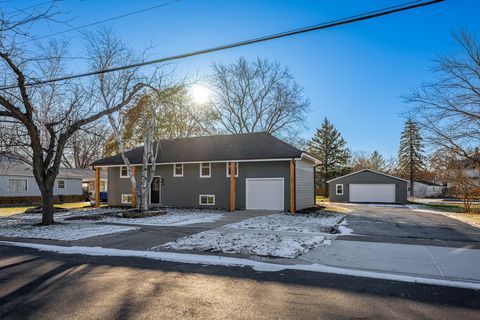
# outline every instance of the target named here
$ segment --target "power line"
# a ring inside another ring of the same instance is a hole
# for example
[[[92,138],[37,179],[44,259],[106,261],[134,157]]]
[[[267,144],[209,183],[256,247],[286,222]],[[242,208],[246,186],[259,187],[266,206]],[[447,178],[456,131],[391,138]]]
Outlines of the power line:
[[[89,27],[100,24],[116,20],[137,14],[153,10],[158,8],[167,6],[176,2],[182,1],[180,0],[173,0],[161,4],[143,9],[136,11],[109,18],[82,25],[77,27],[73,27],[65,30],[60,31],[50,34],[38,37],[24,41],[23,43],[40,40],[46,38],[74,31]]]
[[[369,12],[310,26],[270,35],[233,43],[210,48],[162,58],[107,69],[88,72],[44,80],[38,80],[26,83],[26,86],[30,86],[55,82],[68,80],[123,70],[133,68],[187,58],[190,57],[224,50],[277,39],[295,35],[334,27],[371,19],[430,5],[442,2],[446,0],[432,0],[424,2],[420,0],[410,2]],[[18,87],[18,85],[9,85],[11,86],[0,87],[0,90],[12,89]]]
[[[4,15],[9,16],[17,12],[24,12],[26,10],[33,8],[35,8],[43,6],[47,4],[54,4],[52,3],[59,0],[53,0],[48,1],[40,3],[19,9],[16,9],[13,11]]]

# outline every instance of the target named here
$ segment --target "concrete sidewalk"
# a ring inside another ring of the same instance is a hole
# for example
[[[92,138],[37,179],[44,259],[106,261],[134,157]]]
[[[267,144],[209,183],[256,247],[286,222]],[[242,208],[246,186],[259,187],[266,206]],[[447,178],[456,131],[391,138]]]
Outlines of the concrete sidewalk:
[[[432,246],[351,241],[339,240],[334,240],[330,246],[321,246],[303,255],[298,259],[300,263],[317,263],[329,266],[372,271],[442,279],[476,282],[480,283],[480,250]]]

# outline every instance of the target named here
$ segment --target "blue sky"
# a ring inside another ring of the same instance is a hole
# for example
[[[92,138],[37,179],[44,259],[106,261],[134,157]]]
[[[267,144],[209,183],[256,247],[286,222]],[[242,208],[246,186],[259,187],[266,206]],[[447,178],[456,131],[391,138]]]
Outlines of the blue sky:
[[[187,59],[177,62],[176,72],[180,75],[205,75],[213,62],[230,63],[241,56],[251,59],[260,57],[278,61],[289,68],[311,102],[311,111],[308,115],[308,129],[304,134],[306,139],[310,137],[326,115],[341,132],[352,150],[372,151],[377,150],[387,157],[396,154],[403,121],[401,113],[406,110],[401,98],[422,81],[431,79],[432,60],[438,55],[456,53],[458,49],[451,37],[451,32],[463,28],[480,34],[480,0],[448,0],[442,3],[398,14],[335,28]],[[118,34],[131,46],[140,49],[154,45],[153,55],[161,57],[209,47],[318,23],[401,3],[407,1],[341,0],[292,1],[242,0],[181,0],[168,6],[118,20],[112,23]],[[149,7],[168,1],[151,0],[125,1],[63,0],[58,3],[59,8],[75,19],[69,23],[76,26]],[[2,9],[8,12],[16,8],[21,8],[44,1],[7,1],[1,1]],[[52,24],[48,27],[34,29],[38,36],[65,29],[64,25]],[[77,31],[67,34],[73,43],[72,49],[81,53],[81,38]]]

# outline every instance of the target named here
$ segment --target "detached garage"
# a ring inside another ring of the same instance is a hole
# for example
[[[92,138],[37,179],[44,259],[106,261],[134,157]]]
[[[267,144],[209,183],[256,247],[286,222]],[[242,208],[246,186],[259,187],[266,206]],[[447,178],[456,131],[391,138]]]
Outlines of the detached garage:
[[[336,202],[374,203],[390,203],[403,204],[407,202],[407,187],[408,181],[394,176],[368,169],[357,171],[328,181],[329,185],[329,197],[331,201]]]

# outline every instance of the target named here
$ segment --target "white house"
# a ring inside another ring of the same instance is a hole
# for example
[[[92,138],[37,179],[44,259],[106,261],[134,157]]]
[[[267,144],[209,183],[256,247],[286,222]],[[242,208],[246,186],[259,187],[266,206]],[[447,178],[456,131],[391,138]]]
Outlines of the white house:
[[[424,180],[415,180],[414,183],[414,190],[413,190],[415,199],[416,198],[431,198],[440,197],[443,193],[443,186],[439,184],[432,182]]]
[[[21,162],[3,159],[0,162],[0,203],[8,204],[32,202],[38,202],[41,194],[38,186],[33,175],[32,167]],[[82,200],[82,176],[61,168],[54,185],[54,196],[62,197],[67,201],[77,201]]]

